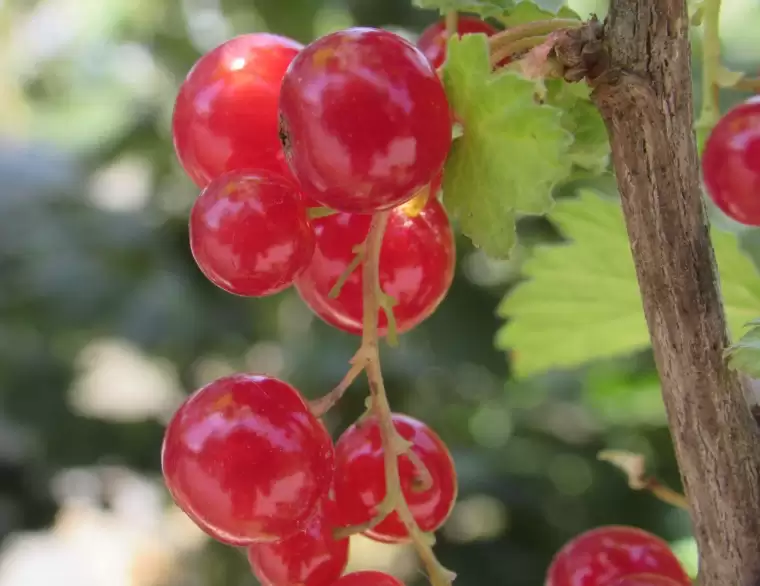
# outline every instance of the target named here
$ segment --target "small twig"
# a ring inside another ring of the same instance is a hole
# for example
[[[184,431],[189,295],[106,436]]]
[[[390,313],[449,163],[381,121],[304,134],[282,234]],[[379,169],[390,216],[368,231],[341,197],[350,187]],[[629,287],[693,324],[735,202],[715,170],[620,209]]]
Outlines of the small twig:
[[[323,417],[334,405],[338,403],[350,386],[363,371],[367,363],[367,354],[361,347],[350,361],[351,367],[339,384],[329,392],[321,397],[310,402],[310,408],[313,414],[317,417]]]
[[[332,209],[325,207],[311,207],[307,209],[307,214],[310,219],[317,219],[325,217],[339,213]]]
[[[383,521],[387,516],[394,512],[396,505],[396,496],[388,491],[382,501],[377,505],[375,514],[368,522],[350,526],[337,528],[332,532],[336,540],[346,539],[352,535],[363,533],[373,528]]]
[[[527,37],[532,37],[546,35],[558,30],[572,28],[578,28],[583,26],[584,22],[573,19],[560,19],[558,18],[531,22],[519,25],[504,30],[488,38],[490,54],[492,55],[506,46]]]
[[[351,275],[359,266],[362,262],[365,252],[365,247],[364,243],[354,247],[355,256],[343,272],[338,278],[328,294],[328,297],[333,298],[338,297],[343,286]]]
[[[534,48],[542,44],[547,39],[546,35],[535,35],[537,36],[524,37],[500,47],[499,49],[491,52],[490,59],[492,67],[495,67],[505,59]]]
[[[452,10],[447,13],[445,17],[445,21],[446,39],[450,38],[456,34],[458,29],[458,11]]]
[[[433,479],[429,470],[417,453],[410,449],[406,451],[406,456],[408,457],[415,469],[417,474],[415,478],[414,490],[421,492],[429,490],[433,484]]]
[[[760,78],[744,77],[731,87],[734,89],[744,91],[760,93]]]
[[[656,498],[673,506],[683,509],[688,511],[688,501],[684,495],[675,491],[662,483],[657,478],[645,475],[645,459],[642,455],[623,451],[602,451],[597,456],[599,460],[608,462],[622,471],[626,474],[629,487],[633,490],[639,491],[644,490],[652,493]]]

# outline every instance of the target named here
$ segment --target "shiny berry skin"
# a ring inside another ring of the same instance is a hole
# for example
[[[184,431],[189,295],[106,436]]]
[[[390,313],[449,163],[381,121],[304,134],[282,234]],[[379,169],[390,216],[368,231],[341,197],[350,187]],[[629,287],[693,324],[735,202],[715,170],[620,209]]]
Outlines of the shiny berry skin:
[[[274,294],[290,286],[296,276],[306,268],[311,261],[315,247],[315,235],[307,216],[307,210],[293,183],[268,172],[229,172],[212,181],[196,200],[190,215],[190,247],[197,264],[207,278],[225,291],[242,296],[264,296]]]
[[[279,540],[294,534],[306,523],[329,490],[334,470],[334,451],[331,439],[324,427],[311,413],[305,401],[296,390],[283,381],[267,376],[251,374],[237,374],[220,378],[196,391],[177,410],[166,429],[162,450],[162,467],[165,483],[176,504],[212,535],[224,541],[238,544]]]
[[[235,547],[246,547],[252,543],[250,539],[242,538],[226,533],[221,533],[207,524],[187,509],[183,509],[184,514],[199,528],[218,542]]]
[[[403,455],[398,459],[402,490],[413,516],[421,529],[426,532],[433,532],[443,524],[453,509],[457,493],[457,480],[452,458],[444,443],[435,432],[422,422],[403,414],[393,414],[394,426],[401,436],[412,443],[411,449],[427,469],[429,476],[420,473],[408,456]],[[343,526],[356,525],[369,521],[376,513],[376,508],[385,496],[385,475],[381,439],[377,419],[369,417],[348,428],[341,436],[336,444],[336,468],[334,490],[335,498]],[[408,534],[397,513],[392,513],[365,535],[382,542],[398,543],[408,540]]]
[[[392,32],[366,28],[353,28],[326,35],[308,45],[293,61],[283,81],[280,100],[281,132],[288,163],[307,196],[332,209],[345,212],[366,213],[391,208],[408,200],[440,171],[446,159],[451,143],[452,120],[444,89],[434,70],[419,49]]]
[[[604,526],[582,533],[566,544],[554,557],[547,573],[546,586],[610,586],[614,580],[630,575],[646,573],[661,575],[670,578],[681,586],[691,586],[691,581],[678,560],[666,542],[654,535],[637,528],[622,526]]]
[[[393,308],[398,333],[408,331],[429,317],[444,299],[453,280],[456,256],[453,233],[445,211],[437,199],[430,198],[422,211],[411,217],[405,212],[403,206],[392,211],[384,236],[380,257],[380,283],[383,291],[398,302]],[[311,264],[294,282],[300,296],[316,315],[332,326],[353,334],[360,334],[362,330],[362,271],[360,267],[353,271],[342,287],[336,299],[329,297],[330,290],[355,257],[354,247],[366,240],[372,216],[340,213],[313,220],[317,245]],[[387,333],[387,318],[381,310],[378,320],[380,335]]]
[[[359,571],[345,575],[331,585],[334,586],[404,586],[403,582],[388,574],[378,571]]]
[[[636,574],[623,577],[611,583],[609,586],[680,586],[682,584],[668,577],[655,574]]]
[[[446,58],[447,37],[445,19],[439,19],[424,30],[418,39],[417,46],[436,69],[442,66]],[[457,22],[457,33],[459,37],[466,34],[483,33],[490,37],[496,33],[497,29],[487,22],[477,17],[459,14]]]
[[[324,500],[302,530],[280,542],[255,544],[249,546],[247,552],[250,565],[259,582],[265,586],[288,586],[296,584],[300,586],[331,586],[341,575],[348,561],[349,547],[349,539],[334,540],[332,531],[336,526],[335,506],[332,501]]]
[[[278,134],[278,103],[282,79],[288,66],[303,46],[295,41],[281,36],[265,33],[254,33],[235,37],[202,56],[191,69],[181,86],[175,104],[172,126],[175,151],[185,171],[198,186],[203,188],[213,179],[225,172],[251,168],[286,173],[287,169]]]
[[[760,226],[760,101],[750,100],[731,109],[720,119],[707,138],[702,155],[702,172],[706,190],[713,201],[726,215],[745,225]]]

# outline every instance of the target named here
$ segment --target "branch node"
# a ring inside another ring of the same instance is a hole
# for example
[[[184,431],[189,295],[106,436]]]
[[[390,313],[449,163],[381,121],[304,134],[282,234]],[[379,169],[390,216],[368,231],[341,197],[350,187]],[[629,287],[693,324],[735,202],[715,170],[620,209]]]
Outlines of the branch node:
[[[558,77],[572,83],[586,80],[591,84],[606,73],[610,66],[610,57],[604,41],[604,26],[594,14],[589,20],[579,26],[556,29],[549,33],[545,41],[531,49],[521,60],[523,74],[531,78]],[[502,53],[496,53],[497,58]]]

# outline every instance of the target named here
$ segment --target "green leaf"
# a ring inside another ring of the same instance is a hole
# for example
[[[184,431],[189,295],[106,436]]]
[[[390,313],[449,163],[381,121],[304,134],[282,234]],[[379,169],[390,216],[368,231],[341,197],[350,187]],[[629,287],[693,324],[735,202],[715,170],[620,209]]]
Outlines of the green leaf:
[[[573,84],[560,80],[547,80],[546,85],[546,103],[562,109],[562,126],[573,135],[574,140],[569,150],[568,155],[572,163],[580,167],[596,173],[600,173],[606,170],[609,161],[610,149],[609,139],[606,128],[597,108],[590,101],[590,90],[586,84]]]
[[[623,359],[595,362],[584,371],[581,397],[584,405],[593,412],[598,421],[611,425],[636,427],[645,424],[649,425],[666,423],[666,417],[662,400],[660,380],[656,372],[648,369],[642,370],[637,362]]]
[[[731,70],[723,65],[720,65],[717,71],[716,82],[720,87],[731,88],[734,86],[745,77],[745,73]]]
[[[731,368],[738,370],[754,378],[760,378],[760,320],[754,320],[747,324],[750,328],[738,342],[729,348],[727,355]]]
[[[760,321],[757,317],[760,312],[760,281],[753,263],[745,256],[728,256],[724,254],[719,257],[721,273],[722,290],[726,306],[726,311],[730,331],[737,334],[748,327],[746,333],[726,352],[730,366],[755,378],[760,378]],[[736,236],[713,232],[713,240],[716,247],[716,253],[727,246],[719,240],[728,238],[736,242]]]
[[[711,237],[719,270],[721,289],[729,331],[734,337],[738,337],[748,323],[760,314],[760,276],[754,264],[741,248],[737,236],[731,233],[717,230],[713,227],[711,231]]]
[[[521,1],[512,8],[508,10],[498,19],[507,26],[511,27],[525,23],[556,18],[576,19],[580,20],[579,15],[567,6],[561,6],[556,12],[543,8],[535,3],[530,1]]]
[[[524,376],[555,367],[573,367],[595,358],[610,357],[648,347],[649,339],[623,219],[617,203],[600,197],[591,192],[582,192],[578,198],[558,202],[549,216],[570,243],[537,247],[532,257],[524,265],[524,271],[529,280],[522,283],[501,303],[498,314],[511,319],[497,334],[497,347],[513,350],[513,366],[517,375]]]
[[[699,556],[696,540],[692,537],[687,537],[670,543],[671,549],[680,562],[687,573],[692,579],[696,579],[698,574]]]
[[[422,9],[437,9],[442,13],[446,13],[452,11],[475,13],[485,17],[496,17],[502,15],[513,6],[513,0],[413,0],[413,5]]]
[[[541,214],[550,209],[553,202],[551,191],[555,184],[570,175],[571,163],[568,153],[573,137],[562,125],[562,113],[559,109],[535,102],[535,84],[516,73],[507,71],[492,73],[485,34],[474,34],[450,38],[443,73],[444,83],[450,103],[461,121],[463,129],[462,136],[454,141],[445,167],[443,187],[444,204],[452,215],[459,219],[462,232],[491,257],[500,258],[508,256],[515,241],[515,220],[517,214]]]
[[[650,343],[623,218],[619,203],[584,190],[578,198],[557,202],[549,217],[570,242],[536,248],[533,255],[524,265],[526,280],[517,286],[501,303],[498,314],[509,319],[497,334],[497,347],[513,351],[513,364],[517,376],[526,376],[552,368],[573,368],[592,360],[628,354],[649,347]],[[712,229],[712,239],[720,272],[722,293],[729,329],[738,333],[744,324],[760,313],[760,277],[752,262],[742,251],[735,235]],[[760,332],[755,339],[747,340],[758,347],[756,356],[760,356]],[[742,352],[736,351],[733,360],[743,360]]]

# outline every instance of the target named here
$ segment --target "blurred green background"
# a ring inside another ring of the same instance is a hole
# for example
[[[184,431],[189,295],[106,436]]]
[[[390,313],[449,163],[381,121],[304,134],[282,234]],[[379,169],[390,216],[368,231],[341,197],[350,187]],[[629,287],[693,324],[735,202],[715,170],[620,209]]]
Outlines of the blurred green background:
[[[410,0],[0,0],[0,539],[0,586],[255,586],[241,552],[210,543],[172,507],[159,479],[159,456],[163,425],[186,393],[216,377],[237,370],[263,371],[288,379],[313,398],[327,391],[341,379],[358,340],[317,322],[292,291],[263,301],[230,297],[206,281],[194,265],[188,248],[187,216],[197,191],[175,161],[169,129],[174,96],[183,77],[199,55],[238,33],[269,30],[304,41],[355,24],[390,28],[412,39],[437,15],[412,9]],[[692,569],[695,559],[687,515],[627,488],[622,475],[594,458],[599,449],[626,449],[644,453],[660,478],[678,487],[678,477],[650,353],[594,364],[574,372],[554,372],[524,382],[511,379],[507,356],[493,348],[497,303],[520,277],[520,260],[492,263],[461,239],[457,279],[446,302],[431,319],[384,354],[387,383],[394,407],[427,421],[440,433],[456,457],[461,487],[459,504],[439,537],[438,554],[459,575],[457,586],[538,586],[551,555],[574,534],[599,524],[624,523],[642,526],[670,540]],[[754,72],[760,63],[760,5],[754,0],[725,0],[722,31],[728,65]],[[382,568],[403,578],[409,586],[426,583],[410,549],[354,540],[351,568]],[[336,435],[360,413],[366,389],[359,383],[326,421]],[[526,248],[556,236],[547,223],[533,220],[520,227]],[[605,10],[604,1],[578,0],[569,4],[582,15]],[[727,96],[725,107],[741,96]]]

